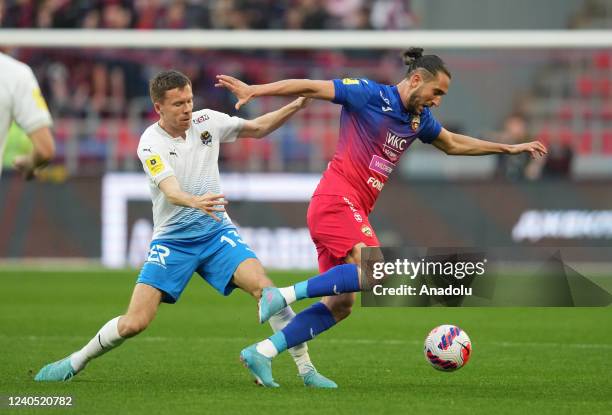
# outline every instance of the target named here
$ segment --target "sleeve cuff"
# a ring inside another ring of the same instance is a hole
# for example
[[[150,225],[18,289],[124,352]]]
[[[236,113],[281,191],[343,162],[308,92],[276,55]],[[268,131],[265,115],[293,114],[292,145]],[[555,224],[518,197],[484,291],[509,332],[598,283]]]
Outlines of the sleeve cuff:
[[[236,123],[233,129],[229,135],[222,141],[226,143],[232,142],[235,142],[238,136],[244,125],[245,121],[244,119],[237,117],[231,117],[235,119],[236,119]]]
[[[27,134],[29,134],[41,128],[46,127],[51,127],[53,126],[53,122],[50,116],[45,118],[41,118],[20,126],[26,133]]]
[[[330,101],[336,104],[343,104],[344,100],[344,91],[343,87],[342,80],[338,79],[334,79],[333,81],[334,87],[334,97],[332,101]]]
[[[166,171],[152,178],[156,186],[159,186],[159,183],[166,178],[174,175],[174,172],[170,170],[168,171]]]

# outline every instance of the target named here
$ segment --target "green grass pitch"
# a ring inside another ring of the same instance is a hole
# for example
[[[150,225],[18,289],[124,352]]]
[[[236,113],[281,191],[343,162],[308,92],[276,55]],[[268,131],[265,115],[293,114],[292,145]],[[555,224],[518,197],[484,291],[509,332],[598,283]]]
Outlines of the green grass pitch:
[[[282,387],[274,390],[256,387],[247,371],[240,364],[237,356],[243,347],[270,334],[269,326],[256,324],[256,301],[239,291],[224,299],[198,277],[194,277],[177,305],[163,305],[150,329],[88,365],[86,370],[67,383],[34,383],[33,376],[42,365],[63,357],[88,341],[102,324],[125,310],[136,275],[133,271],[42,272],[0,271],[0,396],[74,396],[74,408],[50,408],[16,409],[0,408],[0,413],[148,414],[165,413],[349,414],[364,413],[411,414],[438,413],[467,414],[612,414],[612,308],[363,308],[356,306],[350,318],[310,343],[310,355],[320,371],[340,384],[339,390],[314,390],[303,387],[289,355],[281,355],[273,362],[274,376]],[[432,327],[445,323],[457,324],[470,334],[474,351],[468,366],[452,374],[435,371],[423,360],[423,339]],[[279,286],[302,280],[306,273],[270,273]],[[611,278],[602,281],[610,287]]]

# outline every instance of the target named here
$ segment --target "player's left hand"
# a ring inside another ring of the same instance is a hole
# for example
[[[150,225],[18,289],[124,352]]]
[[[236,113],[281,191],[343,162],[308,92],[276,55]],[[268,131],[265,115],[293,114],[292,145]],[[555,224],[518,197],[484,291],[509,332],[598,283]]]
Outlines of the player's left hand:
[[[249,102],[253,97],[253,87],[243,82],[236,78],[226,75],[216,75],[217,81],[214,87],[222,87],[227,89],[235,95],[239,99],[235,106],[236,110],[240,109],[241,106]]]
[[[518,144],[509,146],[509,154],[518,154],[522,153],[527,152],[529,153],[531,157],[535,159],[543,156],[547,154],[547,150],[545,146],[539,141],[533,141],[526,143]]]
[[[13,162],[13,166],[17,171],[21,173],[22,177],[26,180],[32,180],[36,175],[36,169],[33,164],[31,156],[27,155],[16,156]]]
[[[221,219],[214,212],[225,212],[224,206],[229,203],[224,199],[224,195],[220,194],[206,193],[206,194],[197,196],[193,196],[192,201],[193,203],[191,207],[198,209],[204,213],[208,215],[216,221],[220,223]]]

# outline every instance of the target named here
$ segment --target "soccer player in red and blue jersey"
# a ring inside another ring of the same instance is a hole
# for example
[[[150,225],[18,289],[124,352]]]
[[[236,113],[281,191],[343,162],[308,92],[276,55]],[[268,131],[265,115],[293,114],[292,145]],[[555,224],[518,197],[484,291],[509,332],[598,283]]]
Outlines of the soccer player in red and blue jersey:
[[[408,69],[405,78],[396,85],[383,85],[371,80],[346,78],[330,81],[308,80],[287,80],[261,85],[249,85],[227,75],[219,75],[217,86],[227,88],[239,99],[236,109],[257,96],[301,96],[326,100],[342,105],[339,142],[335,153],[315,191],[308,209],[307,220],[312,239],[316,246],[320,270],[323,274],[290,287],[265,289],[259,302],[261,319],[264,321],[288,304],[303,298],[323,297],[322,301],[299,313],[286,327],[269,338],[243,350],[240,356],[253,374],[265,384],[273,384],[270,360],[280,352],[310,339],[347,317],[355,300],[355,293],[367,287],[360,287],[358,266],[361,261],[361,247],[380,245],[368,218],[379,195],[401,156],[416,139],[434,146],[449,155],[484,155],[502,153],[510,154],[529,153],[535,158],[546,154],[546,148],[538,141],[514,145],[494,143],[451,132],[442,127],[432,114],[430,107],[439,106],[444,95],[448,92],[451,76],[443,61],[436,55],[423,55],[422,48],[412,48],[403,54]]]

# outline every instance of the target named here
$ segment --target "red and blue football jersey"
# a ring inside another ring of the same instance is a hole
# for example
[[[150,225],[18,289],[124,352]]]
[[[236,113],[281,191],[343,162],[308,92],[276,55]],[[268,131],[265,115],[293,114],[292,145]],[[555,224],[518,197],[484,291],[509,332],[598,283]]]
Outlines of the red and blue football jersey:
[[[403,104],[396,86],[384,85],[368,79],[334,79],[335,95],[333,102],[343,106],[341,114],[339,139],[336,151],[313,195],[333,195],[350,196],[359,202],[366,214],[370,213],[384,185],[403,153],[417,138],[426,143],[431,143],[440,133],[442,126],[433,116],[429,108],[424,108],[420,115],[408,113]]]

